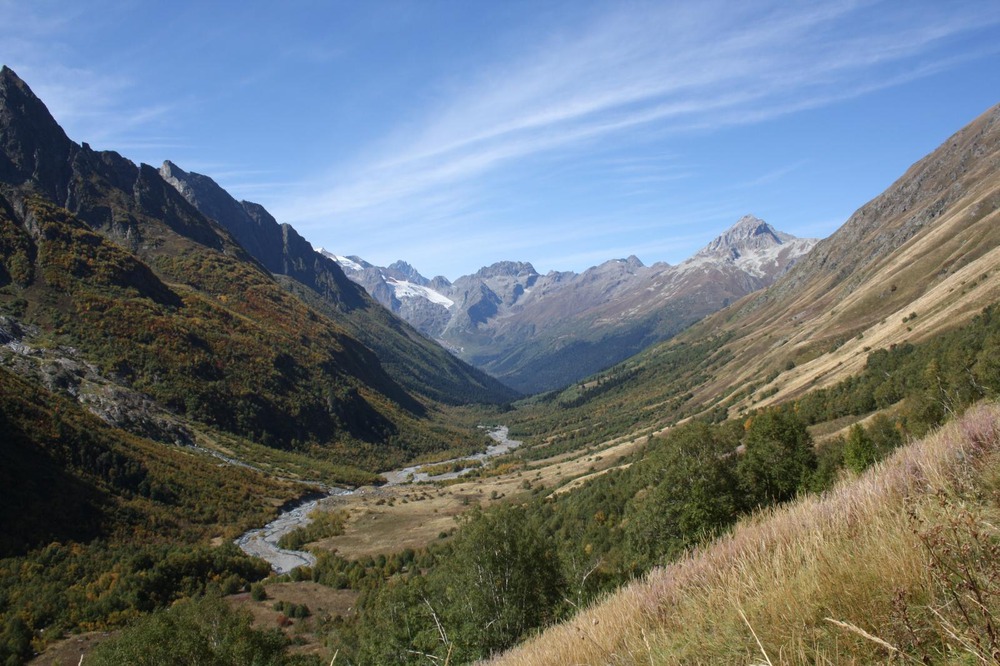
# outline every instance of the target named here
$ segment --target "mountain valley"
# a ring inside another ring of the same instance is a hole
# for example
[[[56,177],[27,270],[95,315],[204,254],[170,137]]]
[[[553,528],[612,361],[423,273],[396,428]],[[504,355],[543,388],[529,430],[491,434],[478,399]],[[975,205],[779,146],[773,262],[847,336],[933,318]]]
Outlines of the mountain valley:
[[[1000,434],[1000,105],[972,120],[823,240],[794,238],[749,214],[680,265],[644,265],[634,255],[575,272],[538,273],[529,262],[501,261],[453,281],[426,278],[403,260],[381,268],[336,248],[318,249],[258,204],[236,200],[212,179],[165,160],[159,169],[71,141],[27,84],[6,66],[0,73],[0,434],[6,463],[0,467],[0,662],[126,663],[221,651],[211,663],[325,664],[442,663],[698,663],[873,663],[893,659],[932,663],[985,663],[1000,648],[990,630],[1000,613],[996,523]],[[309,551],[309,564],[280,573],[233,542],[298,507],[302,517],[280,547]],[[491,432],[508,431],[521,445],[487,457]]]

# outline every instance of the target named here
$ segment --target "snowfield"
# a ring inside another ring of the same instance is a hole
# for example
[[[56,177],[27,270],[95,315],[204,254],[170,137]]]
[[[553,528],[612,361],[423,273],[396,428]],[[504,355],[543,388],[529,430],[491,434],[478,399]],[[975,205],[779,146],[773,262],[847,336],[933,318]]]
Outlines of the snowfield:
[[[454,305],[454,301],[447,297],[427,287],[419,285],[406,281],[402,281],[391,278],[387,278],[387,284],[393,288],[396,298],[401,300],[405,298],[421,297],[433,303],[441,305],[449,309]]]

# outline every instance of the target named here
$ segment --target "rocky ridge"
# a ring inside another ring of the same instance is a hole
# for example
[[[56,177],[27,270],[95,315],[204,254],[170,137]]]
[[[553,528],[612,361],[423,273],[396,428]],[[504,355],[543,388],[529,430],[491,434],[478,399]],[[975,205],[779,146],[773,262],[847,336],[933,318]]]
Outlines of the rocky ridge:
[[[514,393],[482,372],[470,367],[373,302],[373,298],[389,305],[388,310],[399,315],[421,330],[432,323],[425,321],[421,313],[425,311],[433,318],[438,311],[422,306],[427,298],[436,304],[442,303],[415,269],[404,262],[398,262],[385,269],[377,269],[359,259],[355,262],[345,259],[348,270],[366,275],[384,275],[380,282],[349,280],[335,258],[312,247],[291,225],[279,223],[262,205],[246,201],[238,201],[208,176],[185,171],[170,161],[164,161],[159,174],[200,212],[225,228],[271,273],[290,280],[285,287],[301,295],[374,351],[398,381],[406,387],[445,402],[452,403],[474,400],[501,402],[513,399]],[[372,284],[371,295],[358,285]]]
[[[529,262],[502,261],[451,282],[440,276],[430,281],[403,261],[384,269],[356,257],[344,257],[319,250],[338,262],[348,277],[364,287],[376,300],[464,359],[525,393],[559,388],[605,368],[658,341],[664,340],[698,319],[774,282],[812,248],[816,241],[783,234],[753,215],[745,216],[691,258],[675,266],[661,262],[647,267],[636,256],[611,260],[580,273],[562,272],[539,274]]]
[[[481,401],[506,402],[517,394],[460,361],[377,304],[332,261],[320,255],[290,227],[278,224],[261,206],[232,200],[206,176],[198,178],[166,163],[163,176],[158,169],[70,141],[45,106],[12,70],[0,69],[0,314],[5,315],[1,369],[7,382],[22,382],[71,399],[74,404],[141,438],[183,444],[207,427],[239,441],[301,451],[313,446],[345,462],[343,470],[406,460],[418,447],[440,445],[442,428],[464,437],[458,429],[430,422],[438,405]],[[203,214],[198,205],[222,219]]]

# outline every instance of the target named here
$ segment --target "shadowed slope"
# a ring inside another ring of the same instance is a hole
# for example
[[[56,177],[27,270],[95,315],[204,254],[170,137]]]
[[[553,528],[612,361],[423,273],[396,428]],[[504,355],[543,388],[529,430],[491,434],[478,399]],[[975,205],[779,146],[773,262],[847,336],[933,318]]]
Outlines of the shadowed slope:
[[[389,373],[409,390],[449,404],[463,404],[471,402],[507,402],[517,395],[491,377],[459,360],[380,306],[356,283],[348,279],[335,261],[317,251],[288,224],[279,224],[261,205],[246,201],[238,202],[210,178],[201,174],[186,172],[167,160],[160,169],[161,175],[204,215],[224,226],[268,270],[280,278],[283,285],[374,350]]]
[[[287,291],[219,225],[203,216],[149,165],[135,165],[113,152],[96,152],[70,142],[42,104],[9,68],[0,72],[0,128],[6,150],[0,184],[0,308],[61,344],[75,346],[89,361],[131,390],[145,393],[175,413],[272,446],[316,451],[317,455],[376,470],[424,452],[470,442],[467,434],[427,421],[429,402],[388,374],[374,353],[349,333]]]

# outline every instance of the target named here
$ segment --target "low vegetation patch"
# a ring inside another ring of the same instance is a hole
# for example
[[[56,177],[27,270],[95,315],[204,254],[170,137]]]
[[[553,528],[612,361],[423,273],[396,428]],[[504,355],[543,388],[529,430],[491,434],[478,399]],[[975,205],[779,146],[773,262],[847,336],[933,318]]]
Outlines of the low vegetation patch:
[[[307,525],[298,528],[282,536],[278,543],[280,548],[291,550],[298,550],[307,544],[326,538],[342,534],[347,516],[345,511],[327,511],[316,509],[310,514],[311,522]]]

